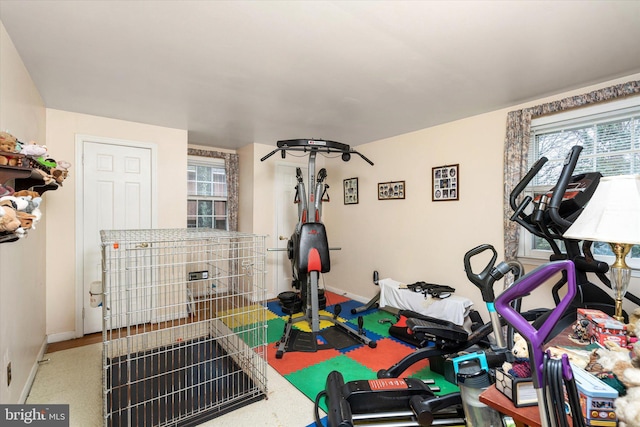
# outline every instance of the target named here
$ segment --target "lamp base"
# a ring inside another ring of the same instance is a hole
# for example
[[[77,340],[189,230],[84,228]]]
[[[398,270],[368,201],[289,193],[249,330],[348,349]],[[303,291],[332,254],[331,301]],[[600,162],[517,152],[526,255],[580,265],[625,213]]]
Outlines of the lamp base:
[[[615,319],[623,323],[624,323],[624,317],[622,313],[622,299],[616,299],[615,302],[615,313],[613,317]]]

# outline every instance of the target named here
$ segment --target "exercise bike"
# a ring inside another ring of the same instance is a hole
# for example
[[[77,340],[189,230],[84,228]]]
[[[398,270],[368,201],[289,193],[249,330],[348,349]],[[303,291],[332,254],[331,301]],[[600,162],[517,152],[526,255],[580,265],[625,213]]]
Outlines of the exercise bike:
[[[349,161],[354,153],[373,166],[373,162],[346,144],[327,140],[309,139],[278,140],[277,148],[260,159],[264,161],[279,151],[284,160],[287,150],[308,153],[308,183],[310,190],[308,197],[301,168],[297,168],[297,178],[295,202],[298,206],[298,221],[292,234],[287,243],[287,254],[292,266],[293,278],[292,286],[300,290],[303,307],[302,317],[293,318],[294,310],[291,311],[282,336],[277,347],[276,358],[282,358],[285,352],[292,349],[313,352],[318,350],[317,337],[329,331],[320,329],[320,320],[330,321],[339,332],[372,348],[376,348],[376,343],[366,336],[363,329],[363,317],[358,317],[358,331],[337,320],[341,306],[336,305],[334,316],[327,316],[319,314],[319,300],[318,293],[319,275],[330,271],[330,261],[329,248],[325,226],[322,222],[322,203],[330,201],[327,191],[329,187],[325,182],[327,175],[326,169],[321,168],[316,176],[316,154],[333,153],[340,154],[343,161]],[[310,334],[295,330],[292,325],[300,322],[307,322],[311,330]]]
[[[607,263],[595,260],[591,252],[591,246],[593,242],[587,241],[582,242],[564,238],[563,234],[579,216],[595,191],[602,175],[598,172],[590,172],[573,175],[582,147],[574,146],[568,154],[556,185],[547,193],[534,197],[527,195],[518,202],[523,191],[540,171],[548,159],[544,157],[540,158],[512,191],[509,199],[510,205],[514,211],[511,220],[516,222],[532,234],[545,240],[553,251],[549,261],[569,260],[574,262],[577,286],[577,291],[566,311],[555,323],[554,327],[547,339],[551,339],[576,320],[576,312],[578,308],[587,308],[600,310],[610,315],[615,313],[615,301],[609,294],[589,280],[587,273],[594,273],[605,286],[611,288],[611,283],[606,274],[609,268]],[[565,271],[551,290],[556,307],[561,300],[560,291],[567,282],[567,275]],[[640,306],[640,299],[628,291],[624,297]],[[547,316],[541,316],[537,324],[545,322]],[[529,214],[524,211],[532,204],[533,208]],[[560,241],[564,246],[564,252],[561,248]],[[627,314],[623,312],[626,322]]]

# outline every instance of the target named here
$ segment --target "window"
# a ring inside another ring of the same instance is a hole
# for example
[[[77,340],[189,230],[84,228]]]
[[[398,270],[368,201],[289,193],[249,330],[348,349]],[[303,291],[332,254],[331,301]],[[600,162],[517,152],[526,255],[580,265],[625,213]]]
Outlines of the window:
[[[203,227],[228,230],[227,201],[227,184],[224,160],[204,158],[195,158],[189,157],[187,173],[188,197],[187,227]]]
[[[640,173],[640,100],[637,96],[624,100],[531,120],[531,139],[529,149],[529,164],[530,168],[542,156],[548,157],[548,161],[532,182],[528,194],[545,193],[556,183],[563,166],[565,158],[572,146],[580,144],[583,148],[574,173],[598,171],[604,176],[610,176]],[[538,258],[548,260],[550,248],[546,241],[522,230],[519,255],[528,258]],[[611,263],[614,258],[608,244],[595,241],[592,249],[595,257]],[[633,268],[640,268],[640,244],[632,248],[628,264]]]

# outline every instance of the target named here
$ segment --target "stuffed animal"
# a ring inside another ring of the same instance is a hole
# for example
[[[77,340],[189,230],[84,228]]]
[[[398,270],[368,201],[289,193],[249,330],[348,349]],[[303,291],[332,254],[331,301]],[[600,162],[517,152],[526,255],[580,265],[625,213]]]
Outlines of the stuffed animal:
[[[34,219],[37,218],[33,215],[22,211],[17,211],[16,213],[18,220],[19,218],[21,228],[25,230],[31,229],[34,228]]]
[[[625,326],[627,326],[627,332],[631,335],[638,336],[638,333],[640,333],[640,329],[636,326],[638,321],[640,321],[640,308],[636,308],[633,312],[630,313],[629,318],[629,323]]]
[[[54,178],[57,183],[61,185],[68,175],[68,170],[71,166],[70,162],[64,161],[59,161],[55,167],[51,169],[51,174]]]
[[[626,362],[618,362],[614,368],[614,372],[619,380],[626,386],[626,394],[620,397],[615,400],[615,411],[619,421],[619,426],[634,427],[640,427],[640,342],[636,342],[630,354],[630,359]],[[635,326],[640,326],[637,321]]]
[[[20,159],[16,156],[12,156],[6,153],[15,153],[16,151],[17,139],[12,135],[6,132],[0,132],[0,151],[4,153],[0,157],[0,165],[16,166],[20,166]]]
[[[618,419],[618,427],[640,427],[640,387],[635,387],[627,391],[626,395],[615,400],[615,412]]]
[[[27,204],[25,208],[23,209],[18,209],[27,213],[37,215],[33,212],[36,212],[38,210],[40,205],[42,201],[42,197],[23,196],[19,196],[15,198],[25,201]]]
[[[37,145],[34,141],[30,141],[30,142],[23,145],[19,153],[26,155],[34,157],[39,157],[47,155],[47,150],[46,146]]]
[[[18,211],[24,211],[26,210],[28,206],[28,202],[22,198],[17,197],[13,196],[2,196],[4,197],[0,197],[0,202],[10,202],[12,206],[12,207]]]
[[[13,195],[15,192],[13,188],[9,186],[5,185],[0,185],[0,197],[5,196]]]
[[[531,369],[530,365],[528,343],[520,334],[516,333],[514,336],[514,344],[511,353],[514,358],[514,362],[504,362],[502,366],[502,370],[514,377],[521,378],[527,378],[531,377]]]
[[[40,195],[38,192],[30,190],[19,190],[21,191],[14,192],[12,195],[16,197],[30,196],[34,199],[38,197],[40,197]]]
[[[17,212],[13,206],[12,207],[11,201],[4,201],[0,203],[0,231],[15,232],[21,225],[20,221],[17,216]]]

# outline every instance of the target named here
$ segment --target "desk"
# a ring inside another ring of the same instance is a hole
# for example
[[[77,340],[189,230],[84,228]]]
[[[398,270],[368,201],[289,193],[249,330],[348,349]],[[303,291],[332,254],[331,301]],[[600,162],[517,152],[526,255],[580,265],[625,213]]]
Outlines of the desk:
[[[499,412],[512,417],[516,423],[516,427],[521,427],[525,425],[532,427],[541,427],[539,412],[538,406],[532,406],[516,408],[509,398],[508,398],[498,390],[494,384],[479,395],[479,401],[495,409]]]

